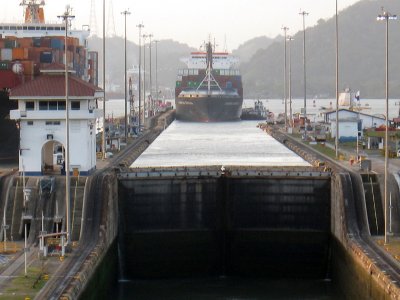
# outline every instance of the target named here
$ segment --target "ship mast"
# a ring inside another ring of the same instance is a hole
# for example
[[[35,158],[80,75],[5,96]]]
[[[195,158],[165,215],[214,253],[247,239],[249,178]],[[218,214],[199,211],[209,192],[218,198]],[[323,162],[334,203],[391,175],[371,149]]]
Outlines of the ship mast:
[[[209,97],[211,94],[211,90],[212,86],[217,86],[219,90],[223,91],[222,90],[218,83],[212,74],[213,64],[213,48],[211,42],[210,42],[206,44],[206,52],[207,50],[206,57],[206,65],[207,63],[206,75],[196,90],[198,90],[205,85],[203,85],[206,80],[207,84],[207,88],[208,93]]]
[[[26,6],[25,13],[25,23],[45,23],[44,16],[43,6],[45,5],[45,1],[43,0],[22,0],[22,1],[19,6]]]
[[[208,43],[206,47],[207,47],[207,54],[206,58],[207,64],[208,88],[208,95],[212,94],[211,93],[211,79],[212,73],[211,75],[213,62],[212,51],[213,53],[211,43]]]

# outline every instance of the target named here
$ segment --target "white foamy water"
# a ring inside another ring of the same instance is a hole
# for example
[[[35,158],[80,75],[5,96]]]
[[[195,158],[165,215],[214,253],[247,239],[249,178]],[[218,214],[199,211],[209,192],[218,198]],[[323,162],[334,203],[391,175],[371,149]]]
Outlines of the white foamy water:
[[[132,168],[147,167],[160,167],[223,166],[310,166],[307,162],[257,127],[258,121],[221,122],[219,123],[193,123],[174,121],[149,147],[131,166]]]

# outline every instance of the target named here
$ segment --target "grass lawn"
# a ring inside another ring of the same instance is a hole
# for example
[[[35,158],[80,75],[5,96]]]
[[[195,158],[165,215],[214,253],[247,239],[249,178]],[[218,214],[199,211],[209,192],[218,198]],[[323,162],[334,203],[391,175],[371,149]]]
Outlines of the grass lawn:
[[[37,267],[28,267],[27,277],[22,275],[13,279],[12,281],[4,291],[1,292],[3,293],[0,297],[2,299],[8,299],[12,300],[17,299],[25,299],[28,297],[31,299],[33,299],[38,291],[44,286],[46,282],[43,278],[41,268]]]

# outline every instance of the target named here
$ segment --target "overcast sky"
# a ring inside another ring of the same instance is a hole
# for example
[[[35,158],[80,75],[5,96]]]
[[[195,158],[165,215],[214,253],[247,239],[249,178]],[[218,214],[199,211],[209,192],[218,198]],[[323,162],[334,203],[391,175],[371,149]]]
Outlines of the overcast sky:
[[[210,35],[222,46],[226,40],[228,50],[232,50],[253,37],[262,36],[274,37],[282,32],[282,25],[289,27],[289,33],[293,34],[302,29],[302,18],[299,14],[300,9],[310,13],[306,18],[306,27],[315,25],[319,18],[327,19],[335,15],[335,0],[203,0],[199,1],[181,0],[106,0],[106,24],[112,24],[110,20],[114,19],[116,35],[123,36],[124,30],[124,18],[121,12],[128,8],[131,13],[127,18],[127,38],[138,43],[138,32],[136,25],[142,22],[145,27],[143,33],[152,33],[156,39],[173,39],[197,48]],[[92,28],[101,36],[102,32],[102,15],[103,0],[46,0],[45,15],[47,21],[56,21],[58,16],[63,13],[67,4],[72,6],[75,17],[74,26],[79,28],[83,25],[90,25],[91,3],[94,2],[97,22],[97,28]],[[22,0],[0,0],[1,7],[0,14],[0,22],[15,22],[23,19],[23,11],[19,4]],[[338,0],[339,11],[361,0]],[[106,32],[111,31],[114,26],[107,26]],[[109,19],[112,11],[114,17]]]

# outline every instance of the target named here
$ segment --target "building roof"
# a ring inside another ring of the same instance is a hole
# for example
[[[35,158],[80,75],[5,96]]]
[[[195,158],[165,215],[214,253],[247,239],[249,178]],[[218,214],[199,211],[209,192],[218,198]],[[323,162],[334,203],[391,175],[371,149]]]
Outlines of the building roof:
[[[376,116],[360,112],[348,109],[347,109],[342,108],[338,110],[339,112],[343,111],[345,112],[349,112],[354,114],[357,115],[357,114],[372,118],[377,119],[385,120],[386,119],[378,116]],[[336,114],[336,110],[335,110],[324,113],[327,115]]]
[[[10,99],[19,99],[23,98],[27,99],[34,98],[47,98],[51,97],[63,99],[65,98],[65,73],[60,71],[65,67],[62,65],[54,65],[52,70],[48,67],[46,71],[50,70],[53,72],[45,72],[34,80],[18,86],[12,89],[10,95]],[[68,85],[70,97],[79,97],[100,98],[104,96],[103,90],[75,76],[69,75]]]

